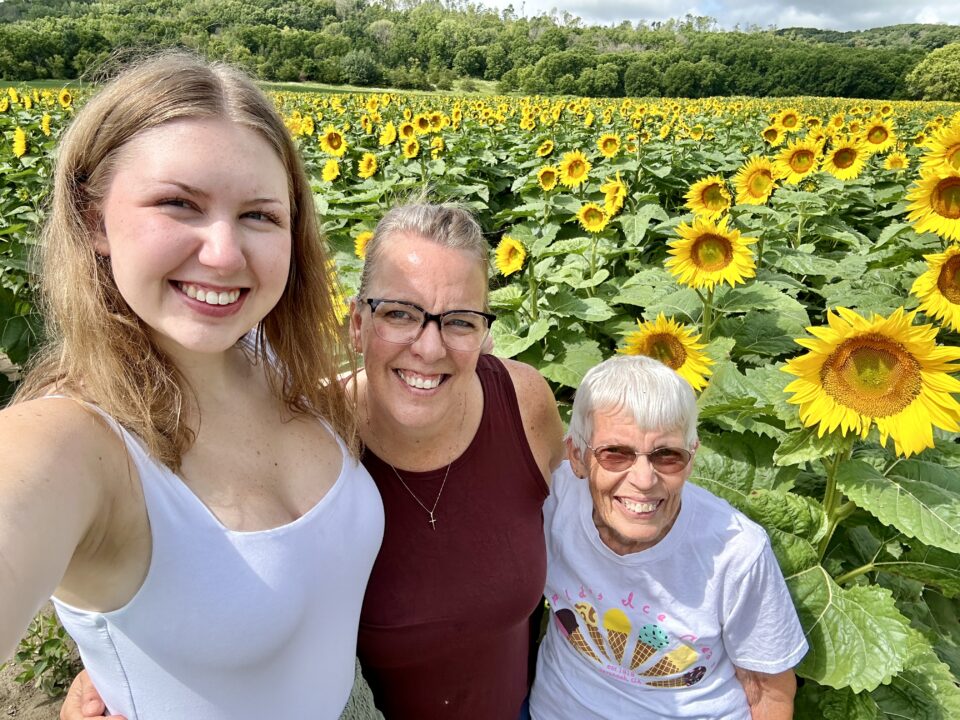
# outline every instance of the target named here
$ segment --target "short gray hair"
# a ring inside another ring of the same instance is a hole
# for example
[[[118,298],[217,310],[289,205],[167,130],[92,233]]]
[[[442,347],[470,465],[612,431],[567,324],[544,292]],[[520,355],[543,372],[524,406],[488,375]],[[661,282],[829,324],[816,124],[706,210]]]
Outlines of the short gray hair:
[[[615,355],[587,371],[576,393],[567,436],[581,452],[585,452],[594,430],[594,416],[598,411],[615,413],[625,410],[632,415],[638,427],[644,430],[682,431],[688,448],[696,441],[698,409],[695,394],[690,384],[669,367],[657,360],[646,356]]]
[[[373,236],[367,243],[358,296],[364,297],[385,243],[392,237],[405,233],[421,237],[442,247],[465,251],[474,256],[483,267],[485,280],[484,301],[486,306],[486,280],[489,276],[489,246],[476,219],[465,207],[451,203],[412,202],[391,208],[376,225]]]

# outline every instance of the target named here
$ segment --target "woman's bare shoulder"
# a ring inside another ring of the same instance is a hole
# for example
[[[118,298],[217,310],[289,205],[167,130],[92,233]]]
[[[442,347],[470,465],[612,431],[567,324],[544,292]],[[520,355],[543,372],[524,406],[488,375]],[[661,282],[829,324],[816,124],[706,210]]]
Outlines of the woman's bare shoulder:
[[[563,458],[563,446],[562,442],[564,430],[553,392],[543,376],[533,367],[525,363],[508,359],[501,359],[508,371],[514,386],[528,441],[547,479]]]

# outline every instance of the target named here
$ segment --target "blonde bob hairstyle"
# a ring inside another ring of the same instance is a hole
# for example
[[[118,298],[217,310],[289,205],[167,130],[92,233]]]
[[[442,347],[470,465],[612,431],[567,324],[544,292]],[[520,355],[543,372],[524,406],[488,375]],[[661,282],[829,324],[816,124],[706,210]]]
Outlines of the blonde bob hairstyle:
[[[581,453],[586,453],[593,436],[594,418],[597,412],[614,414],[624,412],[632,416],[638,428],[644,431],[663,432],[680,431],[683,435],[688,449],[692,449],[697,439],[697,425],[698,409],[694,392],[689,383],[669,367],[657,360],[646,356],[615,355],[590,369],[583,378],[575,395],[567,436]]]
[[[38,301],[46,322],[46,339],[17,393],[17,402],[57,392],[96,404],[144,441],[153,455],[176,471],[196,434],[182,418],[187,384],[169,357],[152,341],[148,327],[124,301],[113,279],[110,259],[95,253],[93,239],[120,149],[138,134],[178,119],[222,118],[258,133],[275,151],[286,171],[290,196],[292,253],[287,284],[280,301],[259,324],[251,350],[253,360],[264,364],[276,395],[292,412],[322,417],[356,450],[356,416],[341,383],[328,381],[355,364],[333,306],[335,282],[330,276],[310,185],[297,149],[274,106],[247,75],[227,65],[208,62],[189,53],[176,51],[154,55],[128,66],[81,108],[60,141],[55,165],[52,195],[38,250],[39,274]]]

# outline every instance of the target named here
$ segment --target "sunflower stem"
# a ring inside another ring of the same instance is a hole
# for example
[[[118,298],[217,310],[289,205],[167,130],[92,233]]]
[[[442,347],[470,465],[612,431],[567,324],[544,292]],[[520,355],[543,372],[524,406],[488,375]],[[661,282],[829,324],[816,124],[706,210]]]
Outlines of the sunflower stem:
[[[875,568],[874,564],[871,562],[848,572],[833,580],[839,585],[843,585],[858,577],[874,570]]]
[[[837,487],[836,475],[841,465],[849,459],[852,452],[853,442],[851,437],[848,442],[847,447],[833,455],[832,461],[823,461],[827,474],[827,481],[823,501],[823,505],[827,520],[827,531],[818,546],[818,552],[820,559],[824,556],[835,531],[841,522],[853,512],[853,503],[840,504],[842,497],[842,491]]]
[[[792,244],[795,249],[800,247],[802,239],[802,232],[804,220],[804,216],[802,212],[798,216],[798,221],[796,237],[795,241]]]
[[[538,319],[538,280],[535,273],[534,264],[532,258],[528,263],[527,268],[528,284],[530,292],[529,296],[530,306],[529,314],[532,322],[536,322]]]
[[[703,305],[702,320],[702,331],[701,342],[705,343],[709,343],[712,334],[713,318],[713,288],[709,288],[705,296],[699,294]]]

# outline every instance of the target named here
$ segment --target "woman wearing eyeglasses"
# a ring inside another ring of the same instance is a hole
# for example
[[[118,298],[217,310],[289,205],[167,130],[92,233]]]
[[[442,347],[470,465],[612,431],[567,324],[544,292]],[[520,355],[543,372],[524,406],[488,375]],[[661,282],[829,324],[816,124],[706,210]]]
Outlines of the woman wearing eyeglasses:
[[[362,611],[358,653],[380,709],[387,718],[501,720],[517,718],[528,690],[531,615],[541,602],[546,568],[541,512],[551,472],[562,459],[562,427],[552,392],[537,371],[526,365],[480,353],[494,318],[487,311],[489,245],[470,213],[451,205],[414,204],[393,209],[382,219],[367,247],[361,284],[349,323],[355,349],[362,353],[364,370],[358,377],[363,462],[381,491],[386,519],[384,539],[369,582]]]
[[[808,646],[765,530],[708,491],[686,483],[698,445],[696,399],[690,386],[671,369],[652,358],[617,356],[588,371],[576,395],[566,443],[568,462],[555,473],[551,495],[544,508],[548,558],[546,593],[552,615],[540,652],[530,708],[534,720],[634,718],[723,718],[727,720],[791,719],[796,682],[792,668],[801,660]]]

